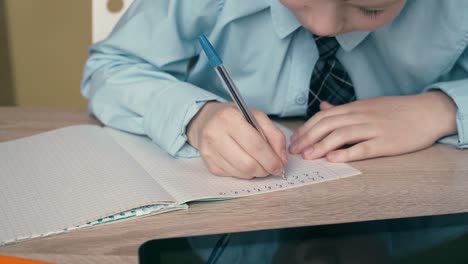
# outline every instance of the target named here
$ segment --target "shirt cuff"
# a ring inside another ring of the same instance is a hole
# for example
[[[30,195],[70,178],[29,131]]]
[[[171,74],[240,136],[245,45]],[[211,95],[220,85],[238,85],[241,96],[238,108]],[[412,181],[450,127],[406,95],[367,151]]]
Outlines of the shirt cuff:
[[[458,148],[468,148],[468,79],[462,79],[462,80],[446,82],[442,82],[431,85],[425,89],[425,91],[438,90],[445,92],[455,103],[457,107],[456,120],[457,130],[457,134],[455,135],[442,138],[439,142],[442,143],[452,145]]]
[[[191,120],[198,112],[207,101],[215,101],[224,102],[225,99],[191,84],[184,82],[178,82],[151,96],[149,105],[143,120],[145,132],[154,142],[174,157],[182,158],[186,158],[199,156],[199,151],[187,143],[186,127]]]

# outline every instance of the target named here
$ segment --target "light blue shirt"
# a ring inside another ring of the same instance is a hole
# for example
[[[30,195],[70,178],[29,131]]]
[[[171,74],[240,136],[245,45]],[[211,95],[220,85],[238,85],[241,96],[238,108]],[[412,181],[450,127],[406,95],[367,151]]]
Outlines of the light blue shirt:
[[[185,132],[186,126],[204,103],[210,100],[229,101],[229,94],[223,87],[201,50],[196,36],[203,32],[216,48],[248,104],[269,114],[281,117],[305,115],[307,106],[311,73],[318,58],[317,48],[312,36],[278,0],[257,0],[253,1],[223,0],[173,1],[153,0],[137,0],[118,23],[109,37],[91,48],[91,55],[86,65],[81,90],[89,100],[89,110],[106,125],[138,134],[146,134],[170,154],[179,157],[188,157],[198,155],[197,151],[188,144]],[[336,37],[341,46],[337,57],[347,69],[353,81],[358,99],[389,95],[408,95],[421,93],[431,89],[440,89],[449,95],[457,105],[457,122],[458,134],[441,140],[459,147],[468,147],[468,0],[409,0],[401,14],[390,24],[373,32],[353,32]],[[390,233],[392,248],[398,254],[409,251],[420,245],[414,241],[423,238],[427,246],[454,237],[467,230],[468,225],[454,228],[422,230],[415,232]],[[189,72],[188,65],[199,58]]]
[[[187,143],[186,126],[204,103],[210,100],[226,101],[230,97],[202,52],[196,36],[203,32],[214,45],[232,75],[248,105],[271,115],[281,117],[305,115],[307,106],[311,73],[318,58],[318,52],[312,34],[300,25],[292,13],[277,0],[236,1],[225,0],[168,1],[138,0],[134,2],[106,40],[92,46],[89,59],[86,64],[81,90],[89,100],[89,110],[106,125],[138,134],[146,134],[156,143],[172,155],[179,157],[195,156],[199,153]],[[410,0],[400,15],[391,24],[372,32],[354,32],[336,36],[341,48],[336,55],[350,74],[358,99],[389,95],[406,95],[422,93],[430,89],[441,89],[451,97],[458,106],[457,119],[458,134],[443,140],[458,147],[468,147],[468,0]],[[188,70],[189,63],[198,57],[198,61]]]

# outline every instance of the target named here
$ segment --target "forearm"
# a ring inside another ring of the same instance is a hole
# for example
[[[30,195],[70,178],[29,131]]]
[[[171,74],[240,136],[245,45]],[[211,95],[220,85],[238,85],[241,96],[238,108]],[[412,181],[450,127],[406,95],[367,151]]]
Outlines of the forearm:
[[[199,33],[208,31],[215,25],[219,10],[218,0],[201,0],[196,3],[189,2],[141,0],[134,2],[118,23],[108,38],[102,42],[94,44],[86,65],[81,90],[84,96],[89,99],[89,108],[104,124],[134,133],[147,135],[173,156],[192,156],[198,154],[186,143],[185,126],[207,100],[222,100],[208,91],[184,81],[188,75],[187,66],[190,60],[199,53],[196,37]]]
[[[200,88],[188,83],[177,80],[163,79],[161,74],[156,71],[145,71],[140,67],[129,66],[125,67],[119,66],[110,76],[103,71],[94,72],[93,77],[84,85],[85,94],[89,99],[89,107],[93,114],[105,124],[109,126],[134,133],[147,135],[160,146],[172,155],[184,157],[198,155],[196,151],[186,145],[185,127],[206,101],[218,100],[222,99]]]

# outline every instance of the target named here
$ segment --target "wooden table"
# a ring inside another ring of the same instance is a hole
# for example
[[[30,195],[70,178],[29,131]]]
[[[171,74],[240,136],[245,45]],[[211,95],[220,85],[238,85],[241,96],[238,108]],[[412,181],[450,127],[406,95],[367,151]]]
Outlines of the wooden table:
[[[396,157],[382,158],[351,163],[351,165],[362,171],[363,175],[278,192],[219,202],[190,204],[190,209],[81,230],[0,247],[0,254],[19,256],[64,263],[136,263],[138,246],[151,239],[233,232],[342,223],[468,212],[468,152],[438,144],[422,151]],[[76,110],[0,107],[0,141],[10,140],[69,125],[88,123],[100,124],[84,110]],[[285,123],[293,127],[298,125],[297,121]]]

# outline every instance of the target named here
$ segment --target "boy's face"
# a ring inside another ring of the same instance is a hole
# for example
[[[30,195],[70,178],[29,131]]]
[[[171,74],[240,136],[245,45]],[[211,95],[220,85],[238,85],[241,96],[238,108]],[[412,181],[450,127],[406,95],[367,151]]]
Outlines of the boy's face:
[[[392,21],[400,12],[405,4],[406,0],[280,0],[287,8],[291,10],[304,27],[316,35],[323,36],[333,36],[353,31],[371,31],[383,26]]]

